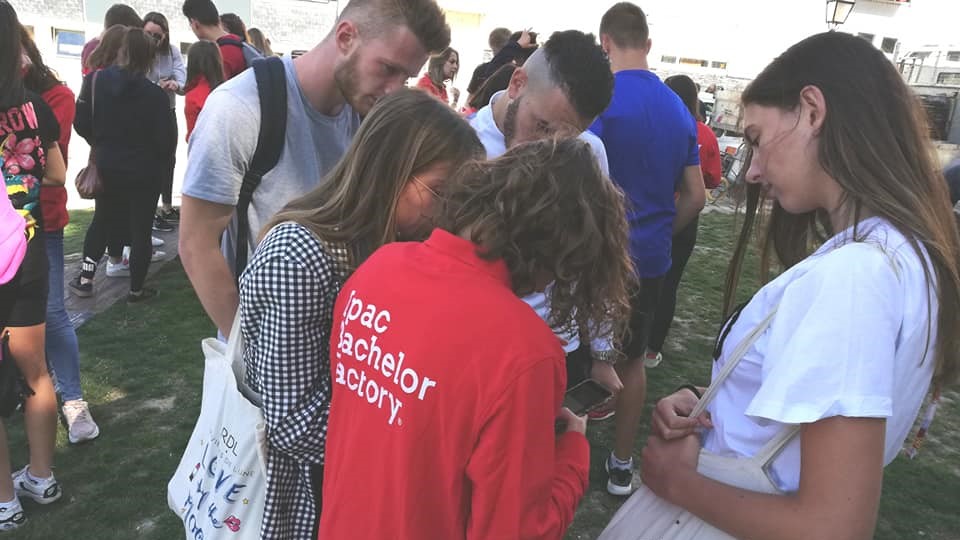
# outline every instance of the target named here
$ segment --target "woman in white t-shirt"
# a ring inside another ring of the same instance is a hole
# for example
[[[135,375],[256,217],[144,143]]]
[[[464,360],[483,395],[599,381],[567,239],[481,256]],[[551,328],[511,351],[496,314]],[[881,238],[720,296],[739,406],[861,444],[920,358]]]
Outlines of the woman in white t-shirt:
[[[643,451],[642,477],[649,490],[737,538],[872,538],[881,491],[883,467],[896,458],[930,388],[956,380],[960,322],[960,247],[944,181],[930,151],[925,118],[916,100],[890,62],[872,44],[850,35],[832,31],[805,39],[774,60],[743,93],[745,136],[753,151],[746,178],[754,197],[728,280],[727,297],[733,297],[744,250],[762,189],[774,202],[764,254],[776,253],[784,271],[731,317],[718,338],[713,373],[715,378],[739,344],[773,312],[772,322],[747,351],[700,418],[688,417],[704,388],[686,387],[660,401],[655,409],[652,435]],[[719,456],[751,457],[788,426],[799,426],[799,430],[767,469],[779,495],[750,492],[710,479],[696,471],[700,447]],[[811,255],[811,243],[821,244]]]

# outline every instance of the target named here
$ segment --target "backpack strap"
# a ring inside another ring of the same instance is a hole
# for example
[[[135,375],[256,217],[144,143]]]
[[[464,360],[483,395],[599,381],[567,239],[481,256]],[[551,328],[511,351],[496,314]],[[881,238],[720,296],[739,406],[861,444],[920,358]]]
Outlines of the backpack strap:
[[[255,61],[252,66],[257,83],[261,115],[260,127],[256,149],[243,179],[236,209],[238,223],[236,245],[235,276],[237,280],[247,265],[249,225],[248,212],[254,192],[260,184],[262,177],[277,165],[285,143],[287,112],[287,94],[285,66],[280,58],[274,57]]]

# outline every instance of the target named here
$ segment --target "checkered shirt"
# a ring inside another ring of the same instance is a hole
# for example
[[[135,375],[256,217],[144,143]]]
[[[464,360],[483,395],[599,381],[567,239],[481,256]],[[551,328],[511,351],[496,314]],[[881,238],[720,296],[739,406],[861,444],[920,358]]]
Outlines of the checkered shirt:
[[[344,280],[347,255],[344,248],[322,242],[309,230],[295,223],[282,223],[269,232],[256,251],[240,281],[241,328],[245,344],[244,355],[246,381],[253,390],[261,394],[268,438],[267,489],[261,539],[316,540],[318,522],[311,476],[313,466],[323,464],[331,387],[329,345],[334,304]]]

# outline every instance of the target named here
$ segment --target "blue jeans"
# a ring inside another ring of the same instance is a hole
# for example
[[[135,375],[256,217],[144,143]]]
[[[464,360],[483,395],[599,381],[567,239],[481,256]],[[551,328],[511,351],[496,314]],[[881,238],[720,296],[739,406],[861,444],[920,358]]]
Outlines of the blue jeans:
[[[46,340],[46,354],[47,364],[57,392],[64,401],[83,399],[80,384],[79,353],[77,336],[65,308],[64,299],[64,263],[63,230],[45,233],[46,247],[49,264],[49,290],[47,307]]]

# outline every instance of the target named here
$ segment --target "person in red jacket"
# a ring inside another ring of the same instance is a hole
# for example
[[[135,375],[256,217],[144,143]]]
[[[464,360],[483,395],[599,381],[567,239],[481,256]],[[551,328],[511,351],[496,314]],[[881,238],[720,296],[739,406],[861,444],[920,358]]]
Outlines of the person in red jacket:
[[[56,390],[63,402],[62,410],[67,426],[69,443],[74,444],[91,440],[99,436],[99,429],[90,412],[88,404],[83,398],[80,380],[80,357],[76,333],[65,307],[64,298],[64,258],[63,235],[70,218],[66,208],[67,192],[63,185],[42,185],[40,192],[40,201],[43,217],[43,230],[49,267],[48,278],[49,293],[47,302],[45,351],[48,368],[53,376]],[[27,89],[38,94],[50,108],[59,125],[58,145],[66,168],[68,161],[68,150],[75,113],[75,95],[44,62],[38,48],[24,28],[21,32],[21,45],[26,63],[23,82]]]
[[[216,43],[206,40],[201,40],[194,43],[190,48],[188,55],[187,82],[185,87],[186,91],[184,112],[187,126],[186,140],[188,141],[201,111],[210,93],[225,80],[221,53],[219,47]]]
[[[451,101],[444,83],[454,80],[459,70],[459,54],[454,48],[448,47],[441,53],[430,58],[428,64],[428,69],[418,81],[416,87],[427,92],[443,102],[456,108],[456,104],[459,100],[459,90],[453,88],[453,101]]]
[[[629,290],[633,283],[623,194],[600,171],[589,145],[576,139],[538,141],[515,147],[497,160],[469,163],[447,182],[434,233],[423,243],[393,243],[380,248],[345,282],[335,306],[330,345],[333,388],[328,426],[319,539],[347,538],[413,540],[429,538],[561,539],[588,484],[589,456],[585,419],[561,408],[566,384],[565,356],[557,336],[521,298],[553,281],[551,321],[558,324],[602,320],[626,321],[629,311]]]
[[[645,364],[649,367],[656,367],[662,360],[662,350],[674,316],[676,305],[678,288],[686,265],[694,249],[697,238],[699,218],[696,218],[682,230],[674,235],[671,252],[672,265],[664,280],[658,304],[654,314],[645,355]],[[679,96],[697,121],[697,141],[699,146],[700,166],[706,189],[713,189],[721,183],[721,160],[717,138],[711,129],[703,123],[699,115],[697,87],[693,80],[685,75],[675,75],[668,78],[663,82]]]

